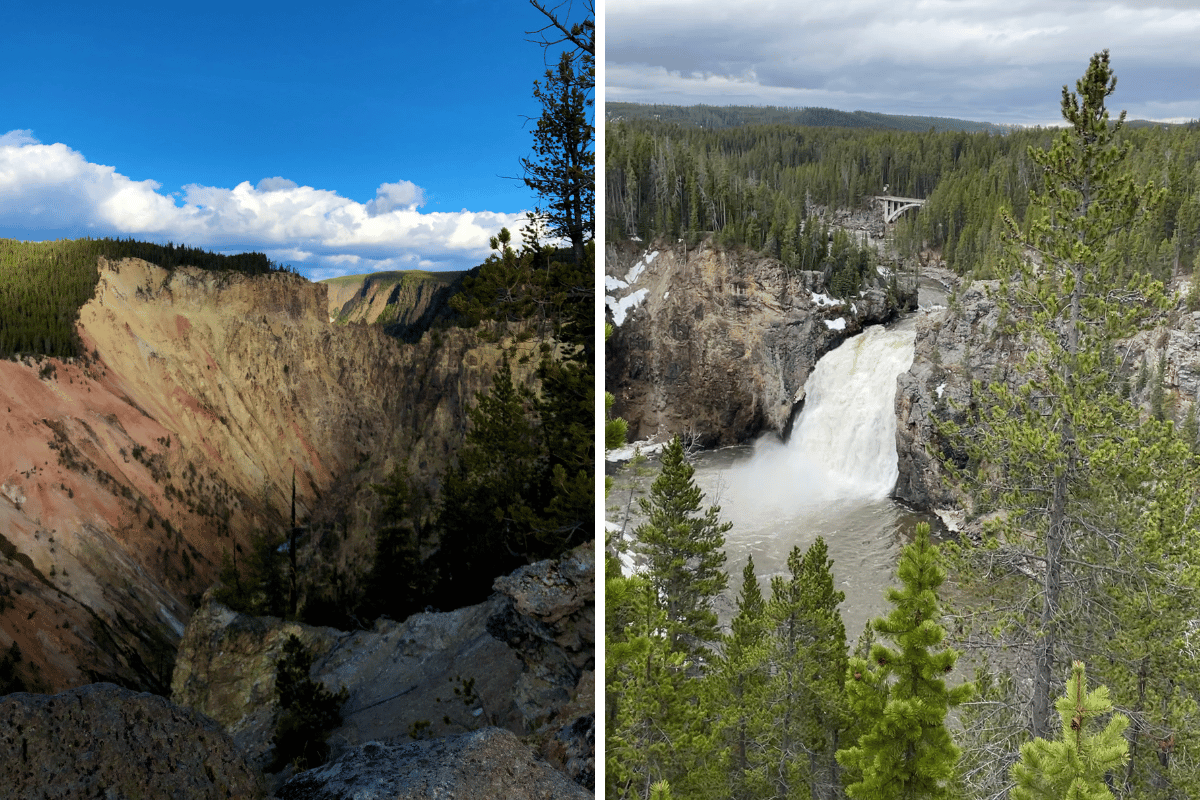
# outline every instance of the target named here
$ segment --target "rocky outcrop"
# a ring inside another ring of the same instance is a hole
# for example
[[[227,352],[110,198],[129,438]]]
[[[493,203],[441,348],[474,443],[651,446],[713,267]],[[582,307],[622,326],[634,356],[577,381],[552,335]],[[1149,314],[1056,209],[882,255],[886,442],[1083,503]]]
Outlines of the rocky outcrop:
[[[271,737],[279,711],[275,689],[275,665],[287,636],[298,635],[317,656],[311,675],[334,691],[345,685],[350,696],[342,711],[344,723],[329,739],[335,754],[374,740],[408,740],[411,734],[440,737],[485,724],[498,725],[524,737],[580,782],[594,778],[594,679],[595,571],[593,543],[584,544],[559,559],[532,564],[496,581],[496,593],[485,603],[449,612],[424,612],[400,622],[380,620],[371,631],[344,632],[240,615],[210,600],[195,613],[181,644],[172,683],[173,699],[218,721],[259,767],[268,761]]]
[[[923,510],[957,506],[959,501],[944,477],[944,462],[955,457],[954,446],[937,432],[937,421],[951,419],[961,423],[964,419],[963,410],[970,406],[972,380],[1007,377],[1015,355],[1015,343],[994,334],[1000,315],[996,302],[989,294],[997,282],[978,282],[965,287],[952,307],[920,312],[917,320],[913,365],[898,377],[895,405],[897,418],[897,446],[899,472],[894,497]]]
[[[435,740],[395,744],[373,741],[354,748],[329,764],[300,774],[287,781],[275,795],[283,800],[465,800],[469,798],[504,798],[508,800],[554,800],[575,798],[586,800],[594,796],[536,758],[523,743],[507,730],[488,726],[480,730]]]
[[[330,279],[322,282],[328,289],[329,321],[341,324],[379,324],[388,334],[406,341],[415,341],[437,321],[450,319],[453,315],[448,301],[459,289],[465,272],[432,272],[410,270],[384,272]]]
[[[944,478],[946,461],[963,462],[965,456],[937,432],[936,421],[951,419],[961,424],[974,399],[971,393],[972,381],[1018,383],[1027,348],[1017,337],[996,332],[1001,313],[992,294],[999,286],[995,280],[960,286],[951,307],[922,313],[918,317],[914,359],[911,368],[899,377],[896,399],[897,445],[900,472],[895,497],[925,511],[960,506],[964,501]],[[1181,423],[1200,396],[1200,312],[1188,312],[1180,305],[1168,315],[1164,325],[1140,332],[1116,346],[1118,376],[1132,401],[1151,412],[1156,386],[1161,386],[1163,412]],[[1177,297],[1185,294],[1182,287],[1176,287]]]
[[[405,345],[372,326],[330,325],[326,287],[287,273],[255,276],[180,268],[169,272],[141,260],[101,261],[95,296],[80,310],[79,329],[88,357],[74,362],[0,362],[0,426],[6,445],[0,449],[0,552],[0,586],[11,590],[16,609],[0,616],[0,648],[15,642],[51,690],[101,680],[166,693],[176,646],[200,595],[216,578],[224,553],[248,548],[251,531],[285,529],[295,475],[298,517],[310,530],[300,544],[305,563],[354,575],[370,553],[378,501],[368,487],[399,464],[431,488],[462,440],[466,407],[487,387],[509,341],[484,345],[473,331],[452,328]],[[513,365],[515,378],[533,383],[537,342],[518,343]]]
[[[263,797],[263,790],[256,772],[248,766],[233,741],[215,722],[156,695],[136,693],[110,684],[94,684],[52,695],[14,694],[0,698],[0,785],[6,798],[170,798],[189,800]]]
[[[630,244],[610,247],[606,255],[606,303],[616,330],[606,345],[606,389],[615,395],[614,413],[628,420],[631,439],[677,434],[692,435],[701,445],[714,446],[744,441],[766,430],[785,434],[802,400],[804,383],[819,357],[867,325],[886,321],[896,314],[899,306],[885,287],[885,280],[848,304],[827,297],[821,273],[788,271],[779,261],[740,251],[728,251],[706,244],[690,249],[681,244],[634,249]],[[915,305],[915,292],[906,292],[903,306]]]

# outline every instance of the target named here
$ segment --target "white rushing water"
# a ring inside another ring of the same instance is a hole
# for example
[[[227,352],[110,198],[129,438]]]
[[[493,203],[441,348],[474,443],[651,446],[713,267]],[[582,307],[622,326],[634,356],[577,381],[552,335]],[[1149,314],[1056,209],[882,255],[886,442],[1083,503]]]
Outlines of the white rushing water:
[[[760,442],[752,459],[730,471],[728,478],[734,493],[755,505],[786,511],[809,505],[849,499],[880,499],[892,492],[898,474],[895,444],[896,424],[894,401],[897,376],[912,366],[915,331],[911,320],[892,329],[876,325],[849,339],[819,360],[806,384],[806,401],[788,444],[767,440]]]
[[[741,571],[752,554],[762,591],[769,596],[770,577],[787,574],[787,557],[794,546],[804,550],[820,535],[829,547],[836,584],[847,595],[841,609],[850,639],[856,638],[866,621],[889,611],[883,590],[893,582],[894,566],[906,534],[921,518],[889,498],[897,476],[895,401],[896,377],[912,364],[916,319],[910,318],[892,327],[872,326],[821,358],[807,382],[805,406],[786,445],[768,437],[752,447],[734,447],[693,456],[696,483],[705,491],[704,505],[720,504],[722,519],[734,523],[725,538],[730,589],[720,615],[726,625],[733,615],[733,600],[741,586]],[[609,501],[628,506],[628,477],[619,479]],[[645,489],[658,473],[655,465],[648,475],[633,480]],[[639,523],[636,518],[626,521],[630,531]],[[611,518],[620,526],[623,514],[617,512]]]
[[[828,545],[838,588],[847,594],[842,609],[849,637],[856,637],[867,620],[887,612],[883,591],[892,582],[895,562],[905,533],[918,521],[911,512],[888,498],[897,478],[895,395],[897,376],[912,364],[916,321],[910,318],[891,328],[874,325],[821,358],[807,381],[805,406],[786,445],[766,438],[753,448],[735,448],[698,458],[696,479],[708,495],[705,503],[720,503],[724,520],[734,522],[726,543],[731,596],[737,593],[747,555],[752,554],[764,593],[769,592],[769,577],[787,573],[786,558],[794,546],[804,550],[820,535]],[[733,612],[729,605],[721,616],[727,621]]]

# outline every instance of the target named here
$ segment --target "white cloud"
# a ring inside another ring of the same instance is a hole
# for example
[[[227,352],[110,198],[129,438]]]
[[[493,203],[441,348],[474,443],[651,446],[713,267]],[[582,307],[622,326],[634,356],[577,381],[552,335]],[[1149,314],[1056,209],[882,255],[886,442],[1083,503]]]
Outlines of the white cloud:
[[[276,176],[227,188],[191,184],[184,187],[180,200],[160,192],[160,184],[152,180],[134,181],[109,166],[94,164],[65,144],[41,145],[28,130],[14,130],[0,137],[0,229],[22,232],[24,238],[38,238],[38,230],[73,236],[135,235],[221,250],[261,250],[310,274],[320,269],[354,269],[359,272],[426,265],[432,268],[465,269],[482,261],[490,252],[488,240],[506,226],[517,236],[525,212],[468,211],[420,213],[425,191],[407,180],[380,184],[374,200],[364,203]]]
[[[28,144],[37,144],[37,140],[32,135],[32,131],[27,129],[23,130],[17,129],[0,136],[0,147],[9,147],[7,146],[19,147]]]
[[[606,5],[606,98],[615,101],[818,106],[1027,123],[1057,120],[1059,90],[1079,77],[1092,53],[1108,47],[1119,81],[1115,104],[1137,118],[1200,117],[1200,95],[1194,77],[1200,65],[1200,8],[1194,0],[1115,0],[1099,5],[1070,0],[840,0],[836,2],[764,1],[752,4],[731,4],[722,0],[609,0]]]
[[[275,177],[261,179],[255,186],[256,190],[260,192],[267,192],[295,188],[299,185],[292,180],[277,176]]]
[[[386,213],[396,209],[414,210],[425,204],[424,191],[414,183],[404,180],[394,183],[384,183],[377,190],[376,199],[367,203],[368,212],[372,215]]]

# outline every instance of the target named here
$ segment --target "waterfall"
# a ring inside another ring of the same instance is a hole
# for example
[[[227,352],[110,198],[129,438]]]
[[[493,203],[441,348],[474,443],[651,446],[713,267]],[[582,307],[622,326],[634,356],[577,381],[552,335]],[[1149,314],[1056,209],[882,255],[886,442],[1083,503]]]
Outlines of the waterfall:
[[[788,443],[760,442],[753,457],[729,472],[730,500],[741,504],[753,502],[761,513],[778,513],[809,505],[844,500],[866,500],[882,498],[892,492],[898,473],[894,403],[897,376],[912,364],[915,329],[911,320],[890,329],[875,325],[842,343],[818,362],[807,381],[805,405]]]

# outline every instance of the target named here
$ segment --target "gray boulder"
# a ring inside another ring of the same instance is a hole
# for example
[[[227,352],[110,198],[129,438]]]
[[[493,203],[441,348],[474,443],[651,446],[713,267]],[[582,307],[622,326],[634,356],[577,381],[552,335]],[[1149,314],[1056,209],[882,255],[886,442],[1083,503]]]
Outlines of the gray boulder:
[[[281,787],[275,797],[287,800],[474,800],[480,798],[503,798],[507,800],[590,800],[591,794],[533,755],[527,746],[508,730],[490,727],[469,733],[433,740],[396,744],[370,742],[354,748],[329,764],[295,775]]]
[[[181,708],[162,697],[101,683],[71,689],[55,695],[17,693],[0,698],[0,785],[4,798],[50,800],[73,798],[167,798],[174,800],[263,797],[263,790],[256,772],[245,761],[236,745],[217,723],[189,709]]]

